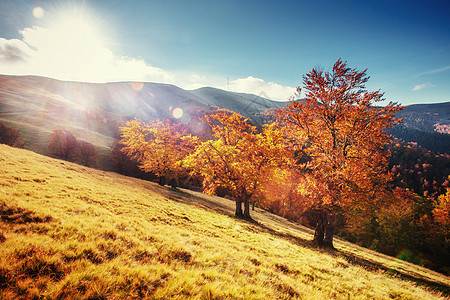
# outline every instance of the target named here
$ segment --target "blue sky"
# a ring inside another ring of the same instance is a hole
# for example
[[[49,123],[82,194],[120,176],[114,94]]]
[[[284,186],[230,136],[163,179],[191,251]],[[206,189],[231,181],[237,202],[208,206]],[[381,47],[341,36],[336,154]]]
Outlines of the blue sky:
[[[286,100],[302,82],[302,75],[318,65],[327,70],[340,57],[351,67],[366,69],[371,78],[366,86],[370,89],[383,91],[387,100],[406,104],[450,101],[450,1],[349,1],[233,1],[161,1],[88,0],[75,1],[0,0],[0,74],[33,74],[68,80],[100,82],[115,81],[147,81],[171,83],[187,89],[210,86],[236,91],[252,93],[278,100]]]

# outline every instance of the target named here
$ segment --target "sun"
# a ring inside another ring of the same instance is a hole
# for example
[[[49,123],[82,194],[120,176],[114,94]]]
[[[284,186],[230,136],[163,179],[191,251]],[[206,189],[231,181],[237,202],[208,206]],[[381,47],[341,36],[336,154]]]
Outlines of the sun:
[[[71,79],[84,78],[87,80],[91,80],[102,77],[110,71],[105,69],[113,54],[108,45],[110,38],[105,32],[104,28],[105,23],[103,19],[89,11],[86,7],[76,8],[75,7],[50,11],[45,11],[45,16],[42,8],[38,7],[33,10],[33,15],[37,18],[46,17],[42,26],[36,26],[26,29],[22,32],[25,42],[36,49],[36,53],[41,69],[46,73],[58,78],[73,78]]]
[[[90,47],[94,46],[99,43],[102,38],[92,21],[87,19],[76,16],[70,16],[66,19],[61,21],[61,23],[55,25],[54,29],[57,31],[57,34],[72,46],[76,45],[82,48]]]
[[[70,51],[78,52],[80,56],[87,52],[91,54],[93,50],[97,50],[104,47],[106,36],[101,31],[99,24],[100,22],[87,12],[74,10],[75,11],[69,11],[61,12],[59,17],[54,20],[50,25],[49,30],[52,31],[53,38],[56,38],[61,41],[63,46],[72,50]]]

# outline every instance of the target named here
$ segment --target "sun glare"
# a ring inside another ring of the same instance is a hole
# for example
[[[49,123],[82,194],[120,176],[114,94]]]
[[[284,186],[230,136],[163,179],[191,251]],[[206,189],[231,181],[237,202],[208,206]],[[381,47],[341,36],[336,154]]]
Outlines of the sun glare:
[[[45,18],[43,26],[28,28],[22,31],[25,42],[36,49],[36,60],[42,72],[58,78],[71,79],[82,79],[95,81],[95,78],[100,78],[109,73],[105,66],[109,66],[113,55],[106,45],[109,38],[102,29],[102,19],[90,12],[85,8],[80,8],[62,9],[50,11],[45,11]],[[44,9],[40,7],[33,8],[33,17],[39,19],[44,17]]]
[[[142,82],[154,81],[164,83],[174,83],[175,77],[172,73],[151,65],[142,58],[131,57],[124,53],[121,41],[119,27],[115,25],[114,18],[105,11],[97,11],[87,5],[87,1],[56,1],[52,4],[43,1],[41,6],[33,6],[28,12],[33,26],[28,26],[20,30],[21,39],[6,40],[0,38],[0,53],[3,43],[19,50],[11,56],[18,63],[1,64],[2,72],[18,75],[33,74],[63,80],[89,82],[135,81],[132,87],[136,90],[142,89]]]
[[[92,54],[92,52],[104,47],[103,44],[103,37],[97,27],[95,21],[84,16],[74,15],[69,15],[63,17],[50,28],[54,35],[68,50],[81,55],[88,53]]]

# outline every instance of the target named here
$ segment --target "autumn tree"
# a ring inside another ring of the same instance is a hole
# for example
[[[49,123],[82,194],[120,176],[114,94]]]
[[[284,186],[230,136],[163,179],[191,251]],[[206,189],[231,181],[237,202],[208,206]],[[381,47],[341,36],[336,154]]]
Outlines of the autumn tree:
[[[302,194],[302,190],[305,186],[302,181],[304,180],[298,170],[285,166],[279,166],[266,173],[262,179],[260,190],[261,197],[259,201],[259,206],[273,213],[295,222],[301,222],[303,218],[302,214],[305,210],[305,195]]]
[[[98,154],[93,144],[85,141],[82,141],[78,143],[78,157],[81,163],[86,166],[93,165],[97,159],[98,158]]]
[[[122,136],[121,143],[125,146],[121,149],[126,154],[140,163],[139,167],[144,171],[153,173],[160,179],[159,183],[163,186],[167,180],[175,188],[178,184],[180,179],[187,175],[186,169],[182,166],[182,159],[193,151],[197,142],[197,138],[190,135],[185,134],[181,126],[170,122],[152,121],[148,123],[141,122],[137,120],[126,122],[126,126],[121,127]]]
[[[433,214],[436,224],[435,230],[429,235],[434,237],[433,242],[433,250],[435,251],[434,255],[438,264],[440,271],[448,275],[450,274],[450,188],[446,188],[446,193],[439,196],[435,204],[435,207],[433,211]],[[450,181],[450,176],[448,178]]]
[[[403,108],[392,102],[383,107],[373,105],[384,100],[381,91],[367,92],[365,85],[369,78],[364,71],[349,68],[340,58],[333,66],[332,71],[323,71],[316,68],[303,76],[305,95],[303,99],[293,100],[286,106],[279,109],[277,113],[277,119],[286,128],[289,134],[302,146],[304,153],[311,159],[301,165],[307,170],[306,174],[315,181],[310,189],[314,189],[315,198],[312,206],[316,212],[316,225],[314,241],[322,246],[333,247],[337,211],[344,209],[350,205],[358,205],[358,200],[367,201],[376,191],[376,186],[384,183],[387,179],[385,170],[388,162],[388,152],[383,149],[388,141],[386,130],[399,121],[395,117],[395,113]],[[300,86],[296,91],[301,94]]]
[[[138,163],[134,161],[123,152],[122,149],[125,146],[119,142],[121,141],[116,140],[111,147],[111,151],[109,156],[111,161],[111,165],[112,165],[114,171],[119,173],[122,174],[131,176],[131,173],[136,173],[134,172],[130,172],[130,165],[134,165],[133,166],[134,171],[139,170],[138,166]]]
[[[434,207],[433,214],[435,219],[438,224],[448,232],[446,233],[450,233],[450,188],[447,188],[447,189],[446,193],[439,196],[436,202],[435,209]],[[450,179],[450,175],[448,178]]]
[[[18,130],[12,127],[6,125],[2,123],[0,123],[0,144],[5,144],[9,146],[13,146],[17,145],[18,140],[20,136],[20,134]]]
[[[280,130],[273,124],[265,127],[262,132],[258,133],[256,127],[251,125],[239,114],[222,110],[214,114],[205,117],[213,132],[213,140],[206,141],[197,146],[196,151],[185,159],[185,164],[195,173],[199,173],[203,178],[203,185],[205,193],[214,194],[219,189],[226,190],[229,197],[236,202],[235,216],[239,217],[250,218],[250,203],[258,198],[262,179],[269,169],[281,165],[284,159],[289,157],[283,143],[284,139]],[[241,210],[244,203],[244,211]]]
[[[393,177],[392,185],[395,187],[407,188],[422,196],[434,198],[446,193],[446,188],[450,187],[450,180],[447,178],[450,173],[450,154],[436,154],[428,150],[421,147],[416,143],[405,143],[399,140],[394,139],[388,147],[391,153],[390,162],[389,167]]]
[[[48,148],[49,152],[59,158],[66,159],[64,160],[72,159],[76,156],[77,148],[78,143],[76,138],[70,131],[66,130],[53,130],[49,137],[49,143]]]

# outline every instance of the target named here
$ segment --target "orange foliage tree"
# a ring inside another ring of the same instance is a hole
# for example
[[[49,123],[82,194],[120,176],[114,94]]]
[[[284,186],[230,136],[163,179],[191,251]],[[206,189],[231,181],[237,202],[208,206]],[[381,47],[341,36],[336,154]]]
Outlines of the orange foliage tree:
[[[435,219],[438,224],[450,232],[450,188],[447,188],[446,193],[439,196],[436,202],[435,209],[434,207],[433,214]],[[450,175],[449,178],[450,180]]]
[[[303,217],[303,213],[305,210],[305,196],[302,190],[304,186],[304,178],[298,170],[286,166],[272,169],[271,172],[266,173],[262,180],[260,191],[261,193],[261,197],[259,201],[259,206],[275,214],[279,215],[292,221],[302,222]]]
[[[447,188],[446,194],[443,194],[439,196],[435,204],[435,207],[433,211],[433,215],[436,223],[435,229],[430,236],[434,236],[433,243],[434,241],[433,250],[438,253],[434,253],[439,263],[441,271],[442,271],[448,275],[450,274],[450,188]]]
[[[204,117],[213,130],[213,140],[206,141],[197,146],[196,151],[185,159],[185,164],[196,174],[200,174],[203,178],[204,192],[214,194],[220,189],[226,191],[228,197],[235,201],[236,205],[235,215],[239,217],[250,218],[250,203],[260,198],[261,189],[261,182],[264,176],[268,174],[270,169],[281,166],[285,160],[289,158],[289,153],[284,145],[284,137],[282,131],[273,124],[264,127],[263,131],[258,133],[256,127],[249,124],[248,119],[244,119],[240,114],[222,110],[214,114]],[[244,211],[241,210],[244,203]]]
[[[126,154],[140,163],[140,167],[143,171],[152,173],[159,177],[161,186],[167,181],[174,187],[179,186],[179,180],[188,174],[182,164],[182,159],[193,151],[198,140],[197,138],[190,135],[186,135],[180,125],[174,124],[169,121],[165,123],[160,121],[154,121],[147,123],[133,120],[126,123],[126,126],[121,127],[122,137],[121,142],[125,147],[121,149]]]
[[[366,90],[365,85],[369,78],[364,71],[349,68],[340,58],[333,66],[331,71],[322,71],[315,68],[302,77],[306,96],[300,100],[293,100],[286,106],[277,110],[277,119],[303,148],[303,152],[311,158],[301,166],[308,170],[307,176],[314,178],[310,188],[315,191],[311,205],[316,213],[316,227],[314,240],[321,246],[333,247],[333,238],[336,222],[336,212],[350,205],[358,205],[358,200],[365,201],[375,192],[375,186],[383,184],[387,178],[385,171],[388,163],[388,153],[382,149],[388,141],[386,130],[399,121],[395,117],[395,113],[403,108],[392,102],[383,107],[372,105],[384,100],[381,91],[370,92]],[[296,92],[301,93],[300,86]]]

